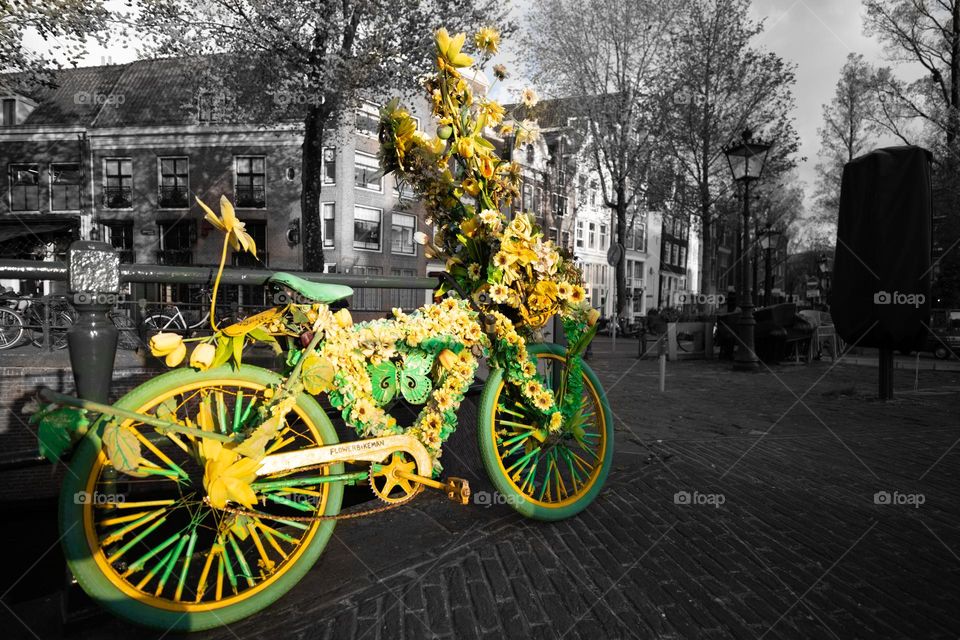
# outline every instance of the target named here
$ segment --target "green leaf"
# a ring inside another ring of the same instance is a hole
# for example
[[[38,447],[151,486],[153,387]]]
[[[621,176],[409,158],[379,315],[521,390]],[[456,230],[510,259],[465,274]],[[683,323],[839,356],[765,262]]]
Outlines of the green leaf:
[[[217,346],[213,360],[211,364],[211,368],[215,368],[223,365],[230,359],[231,353],[231,339],[221,335],[217,339]]]
[[[312,395],[316,395],[332,388],[336,373],[334,365],[329,359],[314,352],[304,359],[301,371],[301,376],[305,391]]]
[[[52,462],[56,462],[86,433],[89,423],[82,410],[66,407],[45,412],[40,416],[38,430],[39,454]]]
[[[138,469],[141,456],[141,447],[140,442],[132,432],[115,421],[111,421],[105,426],[102,439],[108,457],[116,470],[125,473],[133,473]]]
[[[159,419],[174,422],[178,421],[176,414],[178,403],[176,397],[171,396],[155,407],[155,417]]]
[[[236,368],[240,367],[242,358],[242,354],[244,346],[245,338],[244,336],[238,336],[232,339],[232,353]]]

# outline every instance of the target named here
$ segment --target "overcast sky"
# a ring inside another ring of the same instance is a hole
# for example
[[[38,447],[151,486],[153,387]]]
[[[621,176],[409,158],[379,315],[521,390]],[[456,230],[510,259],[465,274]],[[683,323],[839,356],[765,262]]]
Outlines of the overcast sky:
[[[821,105],[831,99],[840,70],[849,52],[862,53],[869,62],[881,63],[881,47],[877,41],[864,35],[862,27],[862,5],[860,0],[753,0],[754,18],[765,20],[765,31],[755,44],[768,48],[797,66],[795,125],[801,140],[800,154],[808,159],[800,165],[800,177],[806,184],[808,199],[815,182],[814,168],[818,149],[817,129],[821,121]],[[135,58],[134,52],[116,47],[101,48],[93,42],[85,61],[86,65],[127,62]],[[509,64],[512,54],[523,41],[515,40],[502,58]],[[507,88],[512,88],[526,83],[515,75]],[[108,0],[107,5],[119,8],[124,4],[122,0]],[[531,6],[527,1],[512,0],[518,8]],[[510,100],[510,96],[498,95],[501,100]],[[522,12],[516,11],[518,19],[522,20]]]

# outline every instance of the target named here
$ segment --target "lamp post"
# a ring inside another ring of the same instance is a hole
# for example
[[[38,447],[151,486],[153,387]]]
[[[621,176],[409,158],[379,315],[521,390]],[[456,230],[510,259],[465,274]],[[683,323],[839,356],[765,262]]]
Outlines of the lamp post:
[[[765,278],[763,300],[763,306],[769,305],[773,287],[773,275],[771,269],[771,254],[773,250],[777,246],[780,232],[771,228],[769,222],[760,238],[760,246],[765,251],[764,263],[765,271],[764,269]]]
[[[734,369],[741,371],[757,371],[758,361],[754,347],[754,328],[756,323],[753,314],[754,303],[751,292],[752,288],[750,261],[744,258],[749,246],[750,222],[750,183],[760,178],[771,145],[758,139],[754,140],[751,131],[748,129],[743,132],[741,141],[732,143],[723,149],[728,161],[734,181],[744,183],[743,228],[741,263],[742,273],[742,294],[737,296],[740,298],[741,314],[737,324],[740,343],[735,356]]]

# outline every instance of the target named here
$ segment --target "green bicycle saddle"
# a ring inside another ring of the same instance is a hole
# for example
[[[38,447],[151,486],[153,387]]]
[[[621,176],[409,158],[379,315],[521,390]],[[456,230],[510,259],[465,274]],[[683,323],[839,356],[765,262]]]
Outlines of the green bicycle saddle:
[[[269,278],[268,283],[281,285],[290,289],[306,299],[315,302],[327,304],[346,298],[353,295],[353,289],[348,286],[336,284],[312,282],[289,273],[277,272]]]

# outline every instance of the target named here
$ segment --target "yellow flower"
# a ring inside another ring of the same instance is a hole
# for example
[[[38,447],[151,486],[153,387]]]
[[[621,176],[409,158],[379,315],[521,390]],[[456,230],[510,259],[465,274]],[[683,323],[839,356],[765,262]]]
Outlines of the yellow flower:
[[[505,66],[501,64],[496,64],[493,68],[493,72],[495,79],[501,81],[505,80],[508,76],[507,70]]]
[[[447,369],[451,369],[455,365],[457,361],[457,357],[455,353],[448,349],[444,349],[438,354],[437,358],[440,363],[443,367]]]
[[[229,242],[235,251],[243,250],[252,254],[256,257],[257,253],[255,241],[245,230],[244,223],[239,221],[236,217],[233,206],[225,196],[221,195],[220,201],[221,217],[217,216],[203,201],[196,197],[197,202],[205,212],[205,219],[217,229],[226,233]]]
[[[585,293],[584,289],[580,286],[576,285],[577,286],[573,286],[569,299],[570,303],[578,304],[585,299]]]
[[[534,380],[532,380],[525,383],[523,390],[525,395],[530,398],[535,398],[539,396],[543,391],[540,383]]]
[[[528,360],[523,362],[522,367],[522,371],[525,376],[530,377],[535,376],[537,369],[534,363]]]
[[[220,510],[226,507],[228,501],[232,501],[244,506],[249,509],[257,502],[257,497],[250,485],[256,478],[256,471],[260,464],[258,460],[246,457],[238,457],[235,453],[222,448],[216,458],[207,460],[205,467],[204,479],[203,483],[212,506]]]
[[[490,289],[490,295],[492,300],[496,303],[501,304],[506,302],[509,295],[509,289],[502,284],[495,284]]]
[[[555,432],[559,431],[562,425],[563,419],[562,413],[558,411],[552,414],[550,418],[549,429],[551,432]]]
[[[480,265],[476,263],[471,263],[468,267],[467,272],[469,279],[476,280],[480,278]]]
[[[479,113],[483,120],[481,127],[486,126],[496,126],[502,121],[505,114],[505,108],[497,102],[492,100],[484,100],[479,103]]]
[[[422,429],[426,432],[437,432],[443,427],[443,420],[436,412],[428,412],[424,417],[422,421]]]
[[[592,327],[596,324],[598,320],[600,315],[600,311],[595,308],[591,308],[587,313],[587,322],[588,326]]]
[[[189,366],[196,368],[201,371],[207,370],[211,365],[215,357],[216,349],[213,344],[207,343],[201,343],[196,346],[193,351],[190,358]]]
[[[457,151],[459,155],[466,159],[472,158],[476,151],[476,145],[474,139],[468,135],[457,139]]]
[[[519,238],[525,240],[530,240],[533,232],[533,224],[529,215],[527,214],[518,214],[511,223],[509,227],[511,232]]]
[[[536,284],[535,289],[536,293],[546,298],[551,302],[556,301],[558,294],[558,287],[555,282],[547,280],[542,280]]]
[[[461,223],[461,232],[468,237],[473,237],[479,225],[476,217],[472,217],[465,220]]]
[[[466,34],[462,32],[451,37],[445,28],[441,28],[436,33],[436,42],[438,53],[441,59],[454,68],[461,67],[465,67],[471,65],[473,61],[471,57],[461,52],[465,40]]]
[[[344,308],[338,311],[333,315],[339,327],[344,328],[350,328],[353,324],[353,320],[351,315],[348,309]]]
[[[539,140],[541,136],[541,131],[539,125],[535,121],[528,119],[524,119],[518,126],[515,141],[515,146],[521,146],[528,143],[533,143]]]
[[[534,400],[534,404],[536,408],[542,411],[545,411],[549,409],[553,406],[553,398],[551,393],[545,391],[537,395]]]
[[[478,49],[488,55],[493,55],[497,53],[500,42],[500,35],[496,30],[490,27],[485,27],[478,30],[474,37],[474,41]]]
[[[516,128],[516,123],[512,121],[503,124],[500,129],[499,133],[501,137],[505,137],[509,136],[514,135]]]
[[[539,103],[539,97],[536,91],[531,87],[525,87],[521,92],[521,101],[524,106],[528,108],[533,108]]]
[[[152,353],[155,357],[165,357],[165,364],[169,367],[176,367],[182,362],[186,355],[186,347],[181,336],[177,334],[169,333],[159,333],[151,337],[149,345]]]
[[[502,224],[502,217],[499,211],[491,209],[484,209],[479,215],[480,220],[493,231],[497,232],[500,228]]]
[[[461,185],[464,191],[470,195],[474,197],[478,195],[480,191],[480,186],[476,179],[472,177],[468,177],[462,181]]]
[[[351,420],[355,422],[365,423],[370,421],[373,417],[375,413],[375,407],[369,398],[365,397],[359,397],[355,402],[352,408],[351,415]]]
[[[486,179],[489,180],[493,177],[495,170],[494,160],[488,155],[484,155],[479,158],[478,162],[481,175]]]
[[[500,268],[504,268],[516,261],[516,256],[507,253],[501,250],[493,256],[493,263],[496,267]]]
[[[567,300],[570,296],[572,291],[572,287],[569,283],[563,282],[557,283],[557,295],[563,300]]]
[[[441,389],[434,392],[433,398],[436,403],[437,407],[440,411],[446,411],[454,407],[454,401],[450,392],[445,389]]]

